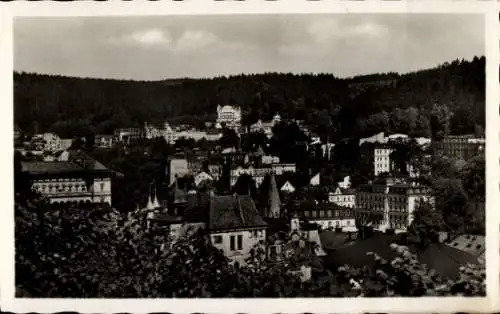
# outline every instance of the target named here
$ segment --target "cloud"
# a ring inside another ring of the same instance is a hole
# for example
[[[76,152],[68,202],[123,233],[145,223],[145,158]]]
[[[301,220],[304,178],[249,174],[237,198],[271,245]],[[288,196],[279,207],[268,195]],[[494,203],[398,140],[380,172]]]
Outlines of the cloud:
[[[186,30],[183,34],[177,41],[175,44],[174,50],[177,52],[184,52],[195,51],[206,47],[211,45],[215,43],[218,39],[216,35],[210,32],[204,31],[200,31]]]
[[[360,36],[364,39],[371,39],[385,37],[390,31],[383,25],[370,21],[358,21],[359,24],[351,25],[346,25],[343,23],[339,22],[339,19],[331,18],[325,18],[313,21],[308,28],[309,34],[316,43],[325,44],[337,40],[348,40],[352,39],[357,40]]]
[[[136,31],[129,34],[109,38],[108,41],[113,44],[121,45],[125,44],[126,45],[155,46],[160,46],[167,47],[171,44],[172,40],[170,34],[164,30],[158,29],[148,29],[146,30]]]

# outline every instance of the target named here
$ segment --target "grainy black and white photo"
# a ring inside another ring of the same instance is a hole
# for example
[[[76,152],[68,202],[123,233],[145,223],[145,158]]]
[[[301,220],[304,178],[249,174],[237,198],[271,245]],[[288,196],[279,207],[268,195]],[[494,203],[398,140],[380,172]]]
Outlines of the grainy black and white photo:
[[[486,295],[485,272],[485,18],[483,14],[370,13],[240,15],[15,17],[13,24],[14,74],[15,285],[17,298],[246,298],[480,296]]]

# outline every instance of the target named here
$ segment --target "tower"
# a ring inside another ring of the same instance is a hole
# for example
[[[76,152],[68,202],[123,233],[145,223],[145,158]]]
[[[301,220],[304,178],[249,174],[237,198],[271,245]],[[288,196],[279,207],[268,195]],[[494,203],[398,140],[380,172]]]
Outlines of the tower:
[[[280,218],[280,211],[281,203],[277,186],[274,173],[271,176],[269,196],[269,205],[268,218]]]

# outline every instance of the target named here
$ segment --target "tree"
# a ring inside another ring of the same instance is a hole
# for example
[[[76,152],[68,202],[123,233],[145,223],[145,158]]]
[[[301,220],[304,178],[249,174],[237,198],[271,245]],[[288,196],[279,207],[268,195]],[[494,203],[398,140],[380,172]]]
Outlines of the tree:
[[[413,214],[413,220],[411,224],[408,228],[408,235],[411,240],[411,242],[416,243],[423,248],[427,247],[430,243],[435,243],[439,241],[439,232],[443,230],[444,222],[441,213],[435,210],[430,203],[424,202],[417,207]]]

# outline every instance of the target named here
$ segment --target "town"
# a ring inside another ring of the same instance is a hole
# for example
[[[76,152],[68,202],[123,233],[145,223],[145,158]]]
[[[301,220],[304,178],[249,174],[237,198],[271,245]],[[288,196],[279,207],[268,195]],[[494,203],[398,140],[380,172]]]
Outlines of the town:
[[[122,217],[114,222],[125,221],[119,228],[135,223],[145,232],[155,230],[164,236],[164,242],[156,249],[168,250],[166,243],[172,245],[202,230],[213,248],[220,251],[230,264],[245,268],[254,265],[257,248],[261,251],[261,260],[274,265],[288,263],[288,273],[297,275],[301,283],[324,277],[325,272],[346,265],[361,267],[372,264],[367,259],[367,252],[392,256],[390,245],[404,239],[407,246],[414,247],[419,260],[446,278],[455,278],[465,264],[484,264],[485,248],[485,195],[474,198],[456,194],[465,188],[453,180],[440,187],[430,179],[435,171],[443,171],[456,161],[466,170],[470,163],[484,163],[485,137],[472,135],[447,135],[438,140],[398,133],[392,134],[379,133],[357,140],[357,151],[369,160],[369,175],[361,178],[359,174],[332,174],[328,168],[349,144],[325,140],[309,130],[303,121],[284,119],[278,111],[269,122],[260,120],[249,125],[242,125],[242,108],[236,105],[218,105],[215,121],[205,121],[205,129],[196,129],[191,125],[172,126],[167,122],[154,124],[146,121],[143,127],[116,129],[113,134],[97,134],[92,138],[64,139],[53,133],[27,135],[17,128],[15,134],[17,160],[16,179],[45,200],[47,206],[63,211],[69,208],[98,208],[119,209]],[[162,159],[160,171],[132,179],[114,168],[111,155],[118,154],[124,159],[146,159],[159,153]],[[136,190],[130,191],[125,182],[130,179]],[[351,278],[350,285],[354,291],[359,284]],[[288,134],[294,134],[292,143],[285,143]],[[293,161],[292,154],[297,154],[304,162]],[[292,264],[288,259],[294,254],[299,257]]]
[[[180,14],[91,16],[20,16],[13,19],[13,121],[6,126],[13,135],[13,181],[13,230],[15,281],[15,298],[95,299],[263,298],[486,297],[486,97],[485,14],[409,14],[406,9],[397,14],[340,12],[333,14]]]

